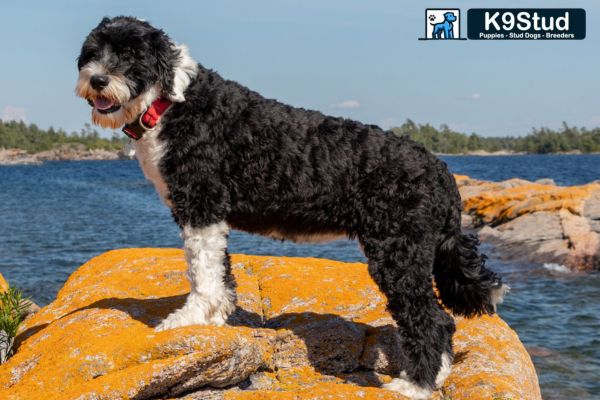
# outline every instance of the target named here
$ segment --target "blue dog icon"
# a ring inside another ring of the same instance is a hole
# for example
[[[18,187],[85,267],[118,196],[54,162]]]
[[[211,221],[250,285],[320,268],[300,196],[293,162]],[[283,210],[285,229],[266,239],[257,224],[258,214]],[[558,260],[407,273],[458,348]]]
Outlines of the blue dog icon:
[[[445,39],[454,39],[453,28],[453,24],[457,19],[456,15],[452,12],[445,12],[444,15],[444,21],[440,23],[430,23],[433,27],[432,36],[435,39],[442,39],[442,33]]]

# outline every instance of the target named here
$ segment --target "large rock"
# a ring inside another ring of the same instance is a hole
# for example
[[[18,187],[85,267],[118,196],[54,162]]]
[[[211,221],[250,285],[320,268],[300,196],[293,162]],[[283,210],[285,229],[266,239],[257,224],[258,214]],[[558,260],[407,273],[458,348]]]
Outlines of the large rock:
[[[480,229],[479,234],[482,241],[494,244],[499,256],[506,259],[516,259],[534,262],[561,264],[573,270],[600,270],[600,183],[591,183],[583,186],[565,187],[556,186],[549,181],[530,182],[522,179],[513,179],[501,182],[490,182],[475,180],[465,176],[455,175],[463,202],[464,211],[469,215],[463,217],[463,224]]]
[[[185,277],[185,264],[183,251],[171,249],[132,249],[111,251],[93,259],[73,273],[54,301],[26,321],[18,338],[19,349],[7,364],[0,366],[0,399],[12,400],[59,399],[207,399],[230,398],[265,399],[401,399],[401,395],[378,388],[402,367],[402,358],[389,314],[385,310],[385,301],[370,278],[365,265],[314,259],[233,255],[233,269],[238,286],[238,307],[227,327],[193,326],[157,333],[153,329],[159,321],[183,303],[189,287]],[[541,399],[538,383],[530,358],[514,332],[497,316],[457,320],[458,328],[454,342],[457,359],[443,390],[435,394],[434,399]]]

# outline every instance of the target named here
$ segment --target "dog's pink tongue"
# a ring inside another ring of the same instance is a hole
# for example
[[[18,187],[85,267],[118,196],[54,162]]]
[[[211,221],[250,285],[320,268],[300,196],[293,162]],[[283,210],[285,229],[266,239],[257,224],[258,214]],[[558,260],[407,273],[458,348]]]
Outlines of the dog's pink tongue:
[[[114,104],[114,102],[106,98],[102,97],[99,97],[94,99],[94,106],[98,109],[103,110],[111,108]]]

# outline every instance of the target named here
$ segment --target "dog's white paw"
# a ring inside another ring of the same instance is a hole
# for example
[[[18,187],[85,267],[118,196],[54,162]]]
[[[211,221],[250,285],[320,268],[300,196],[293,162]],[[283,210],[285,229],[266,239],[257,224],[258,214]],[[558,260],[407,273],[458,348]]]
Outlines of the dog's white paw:
[[[389,383],[382,385],[382,388],[400,393],[404,396],[414,400],[425,400],[430,399],[432,394],[432,390],[425,388],[421,387],[415,383],[411,382],[404,371],[403,371],[398,378],[395,378]]]
[[[166,318],[157,326],[155,328],[156,331],[162,331],[175,328],[192,325],[207,325],[211,322],[207,320],[202,313],[195,309],[183,306],[184,307],[172,313]]]
[[[221,326],[225,324],[229,316],[235,310],[235,303],[230,295],[224,296],[217,302],[208,300],[192,293],[187,299],[185,305],[181,308],[172,313],[155,328],[156,331],[162,331],[190,325],[206,325]]]
[[[443,353],[441,359],[441,366],[436,378],[435,382],[436,388],[440,388],[443,384],[449,375],[451,371],[452,365],[452,359],[447,353]]]
[[[230,300],[229,298],[225,298],[221,305],[216,309],[209,319],[209,324],[217,326],[221,326],[225,325],[228,318],[233,312],[235,309],[235,303]]]
[[[382,385],[383,388],[389,390],[397,392],[413,400],[426,400],[430,398],[433,392],[431,389],[421,387],[409,379],[405,371],[402,371],[399,377],[394,379],[389,383]],[[441,387],[451,371],[452,363],[452,359],[448,353],[443,353],[441,359],[441,365],[435,380],[436,389],[437,388]]]

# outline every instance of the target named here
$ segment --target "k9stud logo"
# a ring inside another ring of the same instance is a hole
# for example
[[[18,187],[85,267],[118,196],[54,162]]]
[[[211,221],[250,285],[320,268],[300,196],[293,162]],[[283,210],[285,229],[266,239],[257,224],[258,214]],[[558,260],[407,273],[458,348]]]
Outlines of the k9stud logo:
[[[469,39],[474,40],[580,40],[586,37],[586,10],[579,8],[571,8],[503,9],[489,8],[487,9],[469,9],[467,15],[468,26],[467,30]],[[459,8],[427,8],[425,12],[425,35],[418,40],[466,40],[461,37],[461,13]]]
[[[432,9],[426,9],[425,16],[425,37],[419,39],[422,40],[437,40],[441,39],[446,40],[465,40],[460,37],[461,33],[460,25],[461,21],[460,9],[456,8],[452,8]]]

